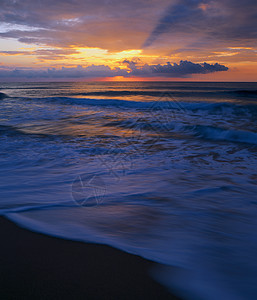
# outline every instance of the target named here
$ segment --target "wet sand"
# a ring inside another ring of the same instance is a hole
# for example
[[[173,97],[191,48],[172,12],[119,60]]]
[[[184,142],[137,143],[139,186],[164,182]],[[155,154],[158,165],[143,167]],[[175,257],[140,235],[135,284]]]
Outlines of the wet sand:
[[[156,264],[152,262],[105,245],[91,244],[70,241],[47,236],[29,231],[19,227],[13,223],[0,216],[0,237],[1,241],[0,254],[0,298],[5,300],[10,299],[85,299],[89,300],[94,299],[110,299],[114,300],[133,299],[168,299],[179,300],[175,296],[171,295],[166,289],[155,281],[149,276],[149,272]]]

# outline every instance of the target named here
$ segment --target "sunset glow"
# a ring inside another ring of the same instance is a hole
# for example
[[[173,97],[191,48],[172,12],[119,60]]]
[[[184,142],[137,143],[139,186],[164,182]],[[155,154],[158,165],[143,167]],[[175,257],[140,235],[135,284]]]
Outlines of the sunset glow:
[[[145,0],[131,2],[98,0],[93,3],[77,0],[71,3],[67,1],[35,1],[27,0],[25,1],[4,1],[1,8],[0,37],[0,81],[8,81],[18,77],[13,74],[13,70],[21,70],[23,75],[20,79],[32,76],[32,70],[35,78],[41,78],[43,72],[53,68],[60,71],[65,67],[65,79],[88,80],[95,78],[102,80],[136,80],[152,80],[157,77],[163,80],[186,80],[257,81],[257,50],[256,39],[257,35],[254,14],[255,2],[248,0],[253,9],[247,9],[247,3],[239,3],[233,6],[234,0],[222,1],[196,1],[182,0],[175,2],[165,1],[151,1],[151,5]],[[178,69],[168,68],[159,72],[158,65],[179,64],[182,61],[188,61],[194,64],[220,64],[228,69],[211,71],[203,70],[198,72],[190,69],[181,73]],[[90,67],[85,74],[75,75],[73,69],[83,70]],[[144,65],[153,66],[146,72]],[[132,64],[123,62],[134,62],[135,69],[131,69]],[[48,79],[54,80],[55,76]],[[103,74],[99,71],[104,69]]]

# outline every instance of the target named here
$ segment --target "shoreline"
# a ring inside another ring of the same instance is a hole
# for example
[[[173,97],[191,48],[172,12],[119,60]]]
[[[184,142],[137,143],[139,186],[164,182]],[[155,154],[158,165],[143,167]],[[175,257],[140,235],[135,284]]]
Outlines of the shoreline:
[[[30,231],[19,227],[14,223],[0,216],[0,233],[2,243],[0,249],[0,263],[1,267],[0,278],[0,298],[5,300],[10,299],[84,299],[113,299],[155,299],[180,300],[178,298],[169,293],[169,291],[150,277],[149,272],[157,263],[152,262],[138,256],[127,253],[109,246],[96,244],[77,242],[57,238]]]

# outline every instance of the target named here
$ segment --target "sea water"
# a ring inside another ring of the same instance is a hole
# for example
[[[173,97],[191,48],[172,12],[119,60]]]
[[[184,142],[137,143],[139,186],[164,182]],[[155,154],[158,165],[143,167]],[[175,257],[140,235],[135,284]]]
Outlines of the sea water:
[[[106,244],[160,263],[160,267],[151,272],[153,276],[185,299],[257,299],[257,293],[257,83],[129,82],[98,82],[76,83],[1,83],[0,88],[0,143],[1,147],[0,168],[0,214],[28,229],[66,239]]]

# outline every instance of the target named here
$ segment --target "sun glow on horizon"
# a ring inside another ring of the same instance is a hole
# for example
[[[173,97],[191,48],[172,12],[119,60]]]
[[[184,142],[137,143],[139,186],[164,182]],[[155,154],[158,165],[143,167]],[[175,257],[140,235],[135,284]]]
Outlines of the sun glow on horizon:
[[[25,69],[29,70],[38,69],[46,70],[50,69],[60,70],[65,67],[68,70],[91,67],[107,67],[111,70],[119,69],[128,72],[126,76],[119,75],[110,77],[106,76],[96,78],[100,81],[198,81],[217,81],[221,80],[228,81],[256,81],[257,75],[256,63],[253,58],[257,56],[257,51],[255,47],[231,46],[224,47],[221,51],[213,51],[210,53],[191,53],[189,49],[188,52],[181,52],[175,51],[166,56],[158,56],[156,52],[152,52],[147,49],[133,49],[118,51],[112,51],[96,47],[77,47],[73,46],[64,48],[62,47],[52,47],[34,44],[28,45],[18,42],[12,40],[10,45],[20,45],[14,51],[12,47],[7,46],[0,53],[0,69]],[[193,75],[187,78],[178,78],[155,77],[133,76],[130,72],[129,66],[125,61],[135,62],[138,66],[162,64],[166,64],[167,62],[176,63],[183,59],[183,55],[187,59],[196,63],[207,62],[213,64],[219,59],[222,64],[230,66],[228,72],[224,72],[206,75],[204,74]],[[82,78],[76,80],[95,80],[95,77],[90,78]],[[238,61],[238,57],[242,57],[246,56],[245,61]]]

